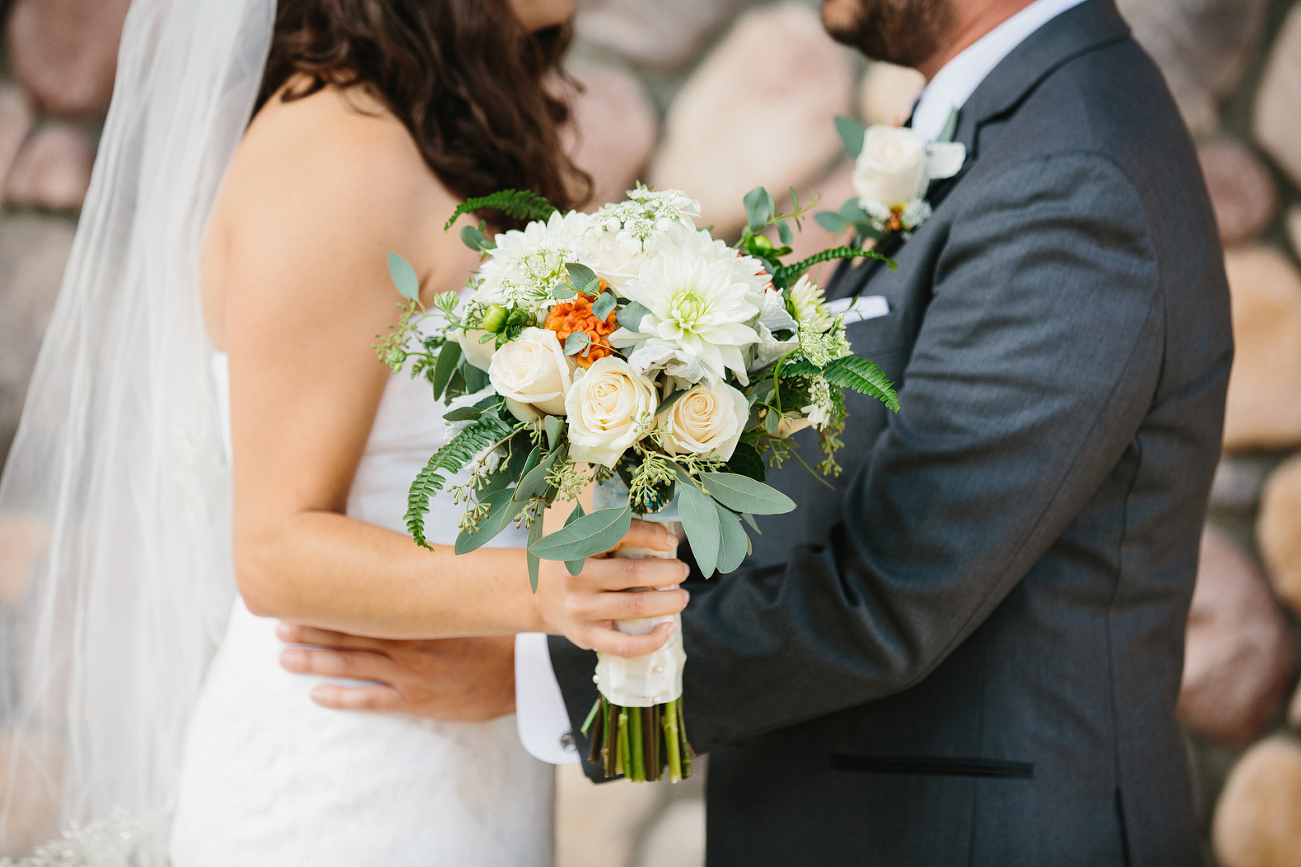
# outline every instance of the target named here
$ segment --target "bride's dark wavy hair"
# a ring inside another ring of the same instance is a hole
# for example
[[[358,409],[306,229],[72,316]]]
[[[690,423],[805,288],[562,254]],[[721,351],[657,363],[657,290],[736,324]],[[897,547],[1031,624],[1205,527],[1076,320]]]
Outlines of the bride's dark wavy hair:
[[[506,0],[279,0],[273,39],[257,104],[259,110],[297,75],[306,82],[286,89],[281,99],[292,102],[331,86],[343,88],[361,87],[385,105],[409,130],[425,161],[448,189],[467,199],[509,188],[532,190],[564,210],[590,194],[591,180],[564,154],[560,130],[570,117],[568,104],[547,89],[548,79],[569,81],[560,64],[572,38],[568,24],[530,34],[521,26]]]

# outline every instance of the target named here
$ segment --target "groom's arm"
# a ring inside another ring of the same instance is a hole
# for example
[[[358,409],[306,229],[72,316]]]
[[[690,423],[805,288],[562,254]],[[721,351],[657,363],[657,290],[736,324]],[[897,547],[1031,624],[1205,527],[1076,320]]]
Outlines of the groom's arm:
[[[828,714],[899,692],[921,681],[985,620],[1066,528],[1115,467],[1154,401],[1166,336],[1160,270],[1147,216],[1133,184],[1113,163],[1099,156],[1081,153],[1027,161],[986,186],[986,193],[957,216],[935,269],[934,292],[904,377],[900,409],[847,489],[843,523],[832,530],[827,548],[797,547],[783,567],[726,575],[695,596],[685,617],[687,722],[693,743],[701,749]],[[552,659],[574,721],[581,722],[594,696],[591,656],[553,638]],[[1207,249],[1205,268],[1220,268],[1216,249]],[[1210,376],[1204,387],[1222,390],[1224,377]]]

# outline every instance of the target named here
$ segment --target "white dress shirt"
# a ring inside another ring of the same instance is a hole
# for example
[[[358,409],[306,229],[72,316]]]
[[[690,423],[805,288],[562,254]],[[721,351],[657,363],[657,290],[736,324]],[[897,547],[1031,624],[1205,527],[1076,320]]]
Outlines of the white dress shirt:
[[[963,51],[943,67],[927,85],[915,106],[912,127],[927,141],[934,141],[942,132],[953,110],[961,108],[993,69],[1030,35],[1056,16],[1079,4],[1084,0],[1036,0]],[[516,682],[517,720],[522,744],[536,758],[555,764],[575,763],[579,761],[566,708],[551,663],[545,635],[529,634],[516,637]]]

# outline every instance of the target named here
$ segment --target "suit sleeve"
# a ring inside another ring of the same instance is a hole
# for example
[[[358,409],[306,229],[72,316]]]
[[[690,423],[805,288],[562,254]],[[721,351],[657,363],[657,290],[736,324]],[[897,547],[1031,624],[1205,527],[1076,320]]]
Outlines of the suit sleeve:
[[[727,575],[694,599],[685,619],[687,724],[698,749],[812,719],[903,691],[923,679],[981,624],[1058,538],[1107,477],[1135,435],[1154,398],[1163,353],[1164,319],[1157,256],[1137,189],[1115,164],[1096,154],[1072,153],[1026,161],[981,184],[982,196],[960,205],[933,271],[934,288],[900,390],[901,405],[848,486],[843,523],[833,529],[827,548],[796,547],[784,566]],[[568,672],[582,665],[576,651],[553,639],[553,660],[571,705],[580,689]]]

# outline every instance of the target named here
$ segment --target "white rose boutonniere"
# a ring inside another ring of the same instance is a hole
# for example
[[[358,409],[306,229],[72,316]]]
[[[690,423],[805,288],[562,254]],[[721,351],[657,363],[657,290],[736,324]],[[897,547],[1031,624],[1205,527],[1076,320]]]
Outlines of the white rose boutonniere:
[[[953,177],[961,169],[966,157],[966,147],[960,143],[938,142],[928,145],[912,129],[875,125],[866,129],[862,149],[857,158],[853,182],[859,205],[880,232],[912,231],[930,216],[931,208],[924,198],[932,181]]]
[[[562,416],[566,413],[566,394],[570,387],[575,364],[567,357],[554,332],[538,328],[525,328],[517,339],[506,344],[492,356],[488,372],[492,386],[505,400],[512,413],[523,421],[533,420],[543,413]]]
[[[853,227],[861,238],[879,241],[889,233],[900,232],[905,236],[923,223],[933,213],[926,196],[932,182],[953,177],[961,170],[966,161],[966,146],[950,141],[957,125],[957,114],[955,110],[938,141],[929,144],[913,129],[879,125],[866,127],[851,118],[837,117],[836,125],[848,151],[856,160],[852,180],[855,196],[837,211],[819,212],[814,219],[831,232],[839,233]]]
[[[653,417],[659,403],[653,383],[635,372],[624,359],[612,356],[597,360],[588,370],[579,372],[564,399],[568,417],[572,459],[612,468],[643,432],[642,423],[647,416]]]

